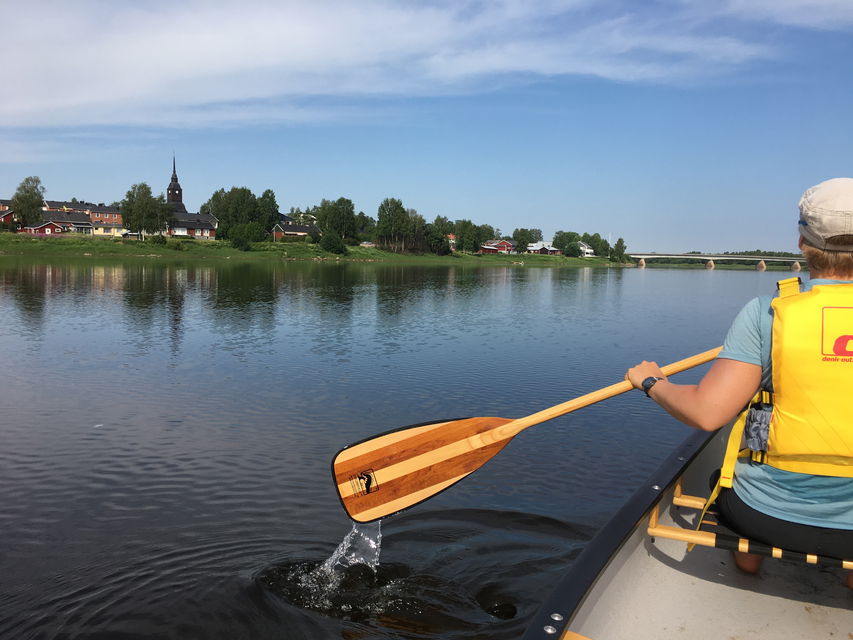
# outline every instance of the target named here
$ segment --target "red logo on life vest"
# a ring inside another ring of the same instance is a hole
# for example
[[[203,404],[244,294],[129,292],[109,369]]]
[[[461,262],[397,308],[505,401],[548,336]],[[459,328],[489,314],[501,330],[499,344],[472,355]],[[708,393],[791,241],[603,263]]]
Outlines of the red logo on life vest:
[[[835,341],[833,347],[833,354],[840,356],[853,356],[853,349],[851,349],[851,343],[853,343],[853,335],[841,335]]]
[[[823,307],[822,312],[822,353],[825,359],[853,357],[853,307]]]

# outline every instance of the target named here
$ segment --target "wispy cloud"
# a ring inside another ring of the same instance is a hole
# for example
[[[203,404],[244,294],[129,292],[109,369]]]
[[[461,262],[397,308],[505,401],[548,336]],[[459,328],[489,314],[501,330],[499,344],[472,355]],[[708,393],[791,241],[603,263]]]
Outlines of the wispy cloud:
[[[294,0],[290,2],[169,1],[153,0],[135,4],[82,0],[75,2],[3,3],[4,50],[17,52],[0,69],[0,85],[9,88],[0,104],[0,127],[107,125],[202,126],[340,118],[341,97],[354,103],[379,96],[412,96],[483,91],[511,77],[529,78],[580,74],[628,82],[674,82],[718,75],[775,55],[772,47],[755,38],[715,30],[713,22],[723,14],[743,21],[770,20],[809,25],[806,0],[731,0],[709,11],[708,3],[686,0],[639,5],[620,1],[552,0],[547,2],[442,0],[418,4],[385,0]],[[843,21],[853,22],[853,10],[842,0],[817,3]]]

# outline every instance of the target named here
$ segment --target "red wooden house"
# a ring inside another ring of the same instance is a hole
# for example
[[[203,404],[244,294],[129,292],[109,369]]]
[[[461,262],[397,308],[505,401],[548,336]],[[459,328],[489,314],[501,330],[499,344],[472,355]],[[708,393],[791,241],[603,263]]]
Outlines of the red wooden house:
[[[515,248],[515,243],[508,240],[500,239],[502,240],[490,240],[481,245],[479,253],[483,254],[490,253],[501,253],[508,254],[514,252]]]
[[[58,235],[66,232],[68,228],[53,220],[46,221],[42,221],[28,226],[23,227],[22,232],[35,235]]]

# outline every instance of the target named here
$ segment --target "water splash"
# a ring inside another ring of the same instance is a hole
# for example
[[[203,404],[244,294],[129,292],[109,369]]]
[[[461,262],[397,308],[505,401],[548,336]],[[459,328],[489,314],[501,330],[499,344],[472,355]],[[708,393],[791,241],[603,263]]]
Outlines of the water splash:
[[[354,524],[352,529],[328,559],[318,564],[301,563],[266,572],[262,577],[263,582],[269,587],[285,595],[295,605],[343,618],[364,617],[381,610],[381,603],[368,595],[376,590],[381,546],[381,527],[379,521],[368,524]]]
[[[346,535],[341,543],[329,558],[314,571],[329,573],[341,573],[350,567],[357,565],[365,565],[375,572],[379,564],[379,559],[381,548],[381,520],[374,523],[360,524],[354,523],[351,531]]]

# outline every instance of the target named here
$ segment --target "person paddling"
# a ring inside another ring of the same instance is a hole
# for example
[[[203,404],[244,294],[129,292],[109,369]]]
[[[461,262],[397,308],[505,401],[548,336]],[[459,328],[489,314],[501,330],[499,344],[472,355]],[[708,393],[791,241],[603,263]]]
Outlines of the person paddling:
[[[698,385],[678,385],[667,380],[656,363],[645,361],[629,369],[625,377],[675,418],[695,428],[713,432],[730,422],[760,390],[768,392],[773,405],[764,424],[747,435],[764,441],[748,445],[756,454],[737,460],[731,489],[722,489],[716,502],[722,518],[736,533],[758,541],[793,551],[850,559],[853,555],[853,178],[835,178],[807,190],[800,200],[799,245],[808,265],[810,278],[801,288],[782,285],[778,296],[762,296],[749,301],[734,319],[719,355]],[[763,557],[735,551],[736,566],[748,573],[758,573]],[[853,589],[853,572],[848,573],[847,586]]]

